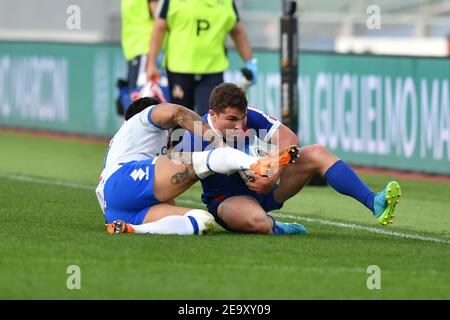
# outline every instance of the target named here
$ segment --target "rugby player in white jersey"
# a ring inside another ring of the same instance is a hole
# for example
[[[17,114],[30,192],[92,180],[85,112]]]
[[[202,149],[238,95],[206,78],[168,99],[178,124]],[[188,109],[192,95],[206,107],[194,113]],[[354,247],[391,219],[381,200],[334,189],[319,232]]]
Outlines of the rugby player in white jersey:
[[[233,148],[226,148],[222,140],[199,115],[181,105],[162,103],[153,98],[146,97],[137,100],[129,107],[125,116],[126,121],[112,139],[105,157],[104,166],[96,192],[99,203],[104,213],[108,233],[119,233],[179,234],[184,235],[206,233],[214,227],[214,218],[206,211],[175,206],[173,199],[186,190],[197,181],[214,173],[228,174],[243,170],[251,169],[261,176],[265,176],[281,167],[293,162],[299,150],[293,146],[273,156],[262,158],[255,158]],[[166,155],[168,129],[179,126],[209,141],[217,148],[207,151],[180,154]],[[202,130],[194,130],[196,125]]]

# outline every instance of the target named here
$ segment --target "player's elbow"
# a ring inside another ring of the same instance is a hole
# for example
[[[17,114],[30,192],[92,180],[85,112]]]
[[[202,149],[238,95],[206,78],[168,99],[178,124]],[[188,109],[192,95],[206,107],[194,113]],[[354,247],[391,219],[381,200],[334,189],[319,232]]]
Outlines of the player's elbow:
[[[293,145],[298,145],[300,144],[300,140],[299,139],[296,135],[292,134],[288,134],[290,135],[286,135],[283,139],[282,137],[282,145],[288,146]]]
[[[153,27],[155,31],[154,32],[163,34],[162,33],[166,32],[167,28],[167,24],[165,20],[160,18],[156,18],[154,21],[154,23]]]
[[[296,134],[294,132],[284,125],[281,125],[278,130],[278,133],[279,145],[287,146],[294,145],[299,145],[300,141]]]
[[[244,27],[242,23],[239,21],[238,21],[230,32],[230,34],[234,37],[244,37],[246,36],[246,32]]]

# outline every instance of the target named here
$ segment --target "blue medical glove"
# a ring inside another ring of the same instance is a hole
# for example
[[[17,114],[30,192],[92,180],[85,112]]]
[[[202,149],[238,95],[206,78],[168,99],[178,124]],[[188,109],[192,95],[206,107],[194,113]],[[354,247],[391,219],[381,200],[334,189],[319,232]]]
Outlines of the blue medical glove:
[[[253,85],[257,83],[257,75],[258,73],[257,60],[253,58],[254,59],[247,60],[246,63],[246,68],[250,70],[251,71],[253,76],[252,83]]]

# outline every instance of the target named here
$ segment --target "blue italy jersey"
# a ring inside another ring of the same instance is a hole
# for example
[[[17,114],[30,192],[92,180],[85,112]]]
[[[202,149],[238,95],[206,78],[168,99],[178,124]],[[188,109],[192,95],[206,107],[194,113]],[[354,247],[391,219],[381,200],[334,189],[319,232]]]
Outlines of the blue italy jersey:
[[[244,128],[245,133],[243,137],[235,142],[233,147],[242,151],[248,153],[248,146],[252,144],[255,137],[268,142],[281,123],[274,118],[269,116],[255,108],[249,107],[247,113],[247,122]],[[202,201],[206,204],[215,199],[219,200],[227,195],[239,193],[245,194],[250,191],[245,184],[239,173],[229,175],[217,174],[210,175],[206,178],[201,180],[203,190],[202,197]],[[188,132],[186,132],[181,142],[176,146],[175,151],[183,151],[188,152],[209,150],[213,148],[206,142]],[[209,113],[202,118],[214,129]]]

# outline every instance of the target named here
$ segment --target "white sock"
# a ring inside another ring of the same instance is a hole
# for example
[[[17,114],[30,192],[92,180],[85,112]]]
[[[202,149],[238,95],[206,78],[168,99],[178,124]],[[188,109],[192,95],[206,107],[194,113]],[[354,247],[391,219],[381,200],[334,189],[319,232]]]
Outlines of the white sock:
[[[172,215],[174,216],[168,216],[154,222],[151,222],[139,225],[131,225],[134,229],[136,234],[169,234],[186,235],[190,235],[194,234],[194,229],[193,225],[188,217],[184,216]]]
[[[192,153],[192,160],[194,169],[198,177],[202,179],[214,173],[229,174],[242,170],[248,170],[252,164],[256,162],[258,158],[250,156],[243,152],[232,148],[218,148],[210,151],[196,152]]]
[[[174,215],[172,216],[167,216],[157,221],[138,225],[132,225],[133,228],[136,234],[142,233],[151,234],[166,234],[189,235],[202,235],[206,230],[208,228],[215,224],[214,218],[208,211],[197,209],[192,209],[183,216]]]

